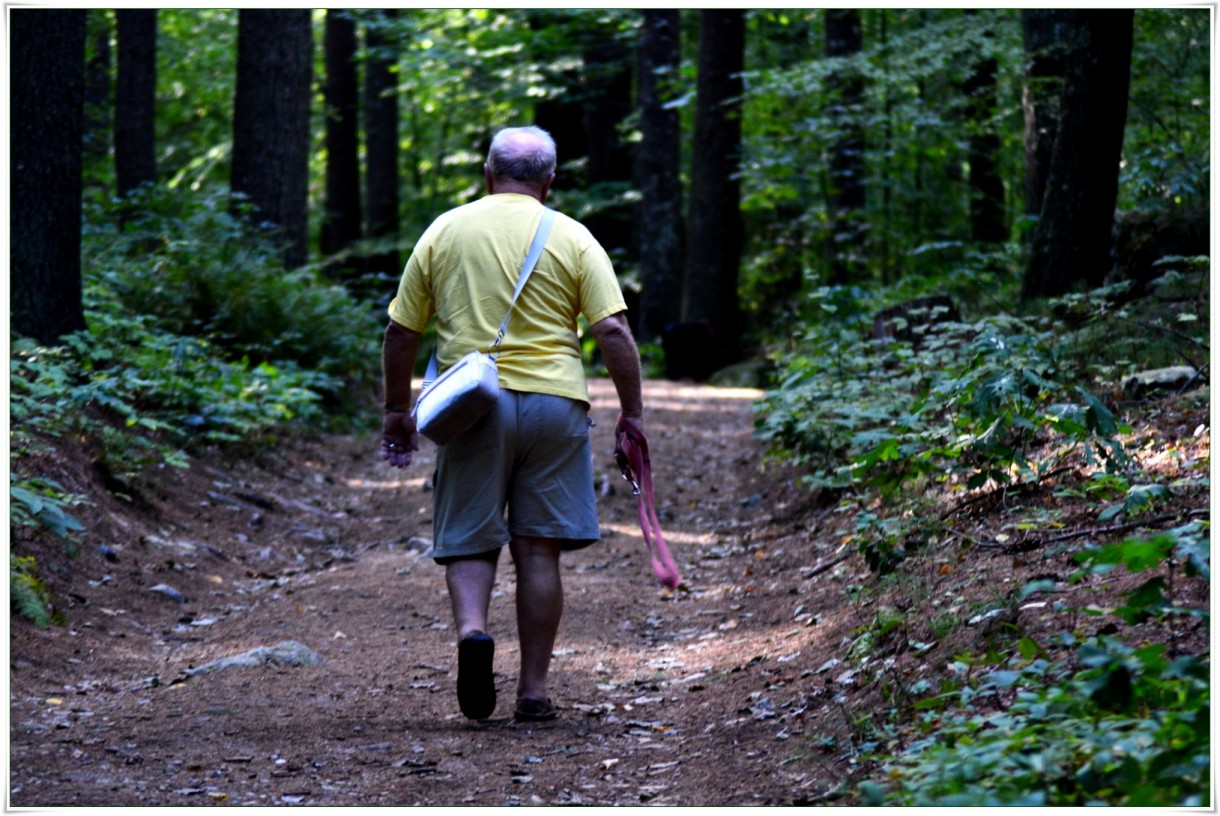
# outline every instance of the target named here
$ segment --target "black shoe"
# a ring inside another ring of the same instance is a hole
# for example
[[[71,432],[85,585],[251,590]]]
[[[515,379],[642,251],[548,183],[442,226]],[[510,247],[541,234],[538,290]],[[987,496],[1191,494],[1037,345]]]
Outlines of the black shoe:
[[[493,675],[494,639],[480,631],[475,631],[462,638],[458,645],[458,667],[457,690],[459,705],[462,712],[468,719],[485,719],[494,712],[496,704],[496,692]]]
[[[554,720],[559,716],[559,712],[550,699],[542,700],[523,698],[518,698],[514,719],[519,722],[541,722]]]

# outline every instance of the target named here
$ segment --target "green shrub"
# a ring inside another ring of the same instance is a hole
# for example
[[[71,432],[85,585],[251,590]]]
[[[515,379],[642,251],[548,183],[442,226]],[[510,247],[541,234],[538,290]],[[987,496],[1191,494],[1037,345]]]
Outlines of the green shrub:
[[[1161,643],[1136,649],[1103,637],[1080,645],[1076,664],[1038,660],[993,672],[959,695],[960,711],[925,713],[933,732],[884,765],[884,782],[865,783],[861,789],[867,803],[906,806],[1207,806],[1210,759],[1209,670],[1197,657],[1166,658]]]
[[[1128,430],[1099,398],[1086,389],[1061,380],[1050,333],[1035,333],[1016,318],[998,317],[971,324],[950,324],[931,334],[918,352],[902,343],[878,343],[826,331],[814,340],[814,351],[803,350],[785,361],[786,375],[761,401],[756,434],[811,470],[807,481],[814,486],[860,486],[892,491],[915,477],[944,474],[971,488],[1038,479],[1075,451],[1088,463],[1116,469],[1129,461],[1118,435]],[[1041,459],[1046,438],[1060,438],[1064,442]]]
[[[912,509],[892,499],[901,491],[917,498],[921,492],[906,489],[932,482],[957,491],[1038,481],[1072,457],[1114,475],[1132,463],[1120,437],[1131,430],[1060,361],[1059,328],[1036,329],[1034,321],[1001,314],[971,323],[939,323],[920,334],[918,343],[871,340],[862,314],[876,307],[861,294],[827,289],[819,292],[826,319],[814,325],[782,360],[776,383],[757,405],[755,435],[771,444],[774,453],[803,467],[803,481],[812,488],[880,492],[904,512]],[[900,561],[903,521],[865,518],[870,529],[857,529],[861,548],[873,569],[884,572]],[[1138,510],[1133,497],[1127,510]]]
[[[23,477],[10,471],[10,546],[16,546],[22,531],[33,537],[47,531],[63,540],[70,553],[74,551],[75,535],[85,527],[67,508],[89,503],[84,496],[67,493],[59,483],[51,479]],[[11,609],[16,613],[31,620],[39,627],[44,627],[53,622],[62,622],[63,615],[55,615],[51,591],[40,579],[35,558],[10,552],[10,572],[9,576]]]
[[[927,734],[894,756],[882,757],[881,778],[860,785],[865,803],[905,806],[1050,806],[1209,807],[1210,740],[1210,672],[1205,656],[1169,656],[1165,644],[1129,645],[1104,636],[1080,642],[1065,632],[1056,644],[1075,648],[1074,658],[1050,661],[1041,645],[1025,638],[1006,667],[989,672],[977,681],[914,706],[923,712],[920,728]],[[1133,539],[1083,552],[1077,557],[1087,567],[1079,576],[1123,566],[1136,573],[1184,560],[1188,574],[1209,577],[1209,555],[1204,527],[1196,522],[1148,539]],[[1182,614],[1209,618],[1208,610],[1176,607],[1163,595],[1159,576],[1134,589],[1115,613],[1129,622]]]
[[[50,591],[39,578],[36,561],[33,557],[10,554],[10,593],[11,609],[16,613],[31,620],[40,628],[44,628],[53,623],[63,623],[62,613],[55,613]]]
[[[88,504],[86,497],[75,494],[68,494],[58,482],[44,478],[26,478],[10,471],[10,526],[22,528],[46,529],[62,538],[66,538],[84,529],[83,523],[67,512],[66,507]]]
[[[13,338],[10,377],[14,441],[28,440],[34,430],[54,438],[70,433],[105,439],[105,428],[130,430],[116,441],[114,453],[138,454],[138,448],[149,448],[165,463],[183,465],[180,449],[197,441],[226,442],[254,438],[290,421],[326,422],[327,417],[321,405],[323,392],[338,387],[334,377],[303,369],[294,363],[252,365],[249,360],[226,361],[203,339],[175,336],[146,326],[144,316],[127,318],[97,314],[90,331],[66,337],[64,347],[45,348],[23,338]],[[131,472],[133,468],[122,465],[117,472]]]
[[[147,331],[176,336],[204,338],[228,358],[284,366],[287,360],[303,369],[328,375],[332,396],[343,396],[342,384],[367,380],[379,372],[378,346],[383,324],[375,310],[357,303],[343,287],[328,283],[314,267],[284,270],[278,246],[231,214],[228,194],[196,195],[163,192],[150,187],[130,206],[122,229],[115,228],[115,213],[101,211],[90,214],[85,235],[85,299],[91,326],[98,313],[142,315]]]

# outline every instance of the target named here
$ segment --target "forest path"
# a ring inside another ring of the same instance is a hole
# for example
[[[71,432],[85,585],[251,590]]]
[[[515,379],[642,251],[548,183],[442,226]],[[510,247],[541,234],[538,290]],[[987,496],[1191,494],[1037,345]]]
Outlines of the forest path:
[[[764,463],[764,447],[751,436],[755,392],[652,381],[646,385],[647,422],[661,522],[685,581],[678,591],[664,590],[652,576],[632,497],[619,478],[611,453],[617,404],[609,381],[593,381],[594,449],[604,541],[563,559],[566,607],[553,662],[552,692],[562,716],[550,724],[516,724],[511,718],[517,656],[512,562],[504,556],[491,612],[499,706],[488,723],[467,722],[457,711],[455,644],[442,571],[424,552],[431,533],[429,478],[435,450],[429,442],[407,470],[392,470],[375,455],[375,437],[323,437],[166,475],[154,513],[108,515],[116,562],[87,552],[76,564],[68,626],[40,630],[16,621],[11,634],[10,802],[11,806],[102,805],[731,805],[811,803],[835,792],[845,775],[844,718],[831,703],[836,680],[824,668],[853,626],[844,616],[844,583],[863,567],[856,558],[825,571],[838,556],[838,540],[787,473]],[[289,640],[321,657],[319,665],[268,665],[191,674],[209,662]],[[170,589],[187,596],[181,605],[168,599]]]

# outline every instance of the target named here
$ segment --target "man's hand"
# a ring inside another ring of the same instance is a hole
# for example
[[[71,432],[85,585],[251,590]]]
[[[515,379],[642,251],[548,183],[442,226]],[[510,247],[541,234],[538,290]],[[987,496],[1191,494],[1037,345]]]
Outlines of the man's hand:
[[[381,450],[381,457],[394,468],[404,468],[412,464],[413,452],[419,449],[418,434],[414,417],[407,411],[387,411],[383,418],[383,436]]]
[[[629,438],[637,442],[644,441],[643,418],[636,416],[630,416],[620,413],[615,426],[615,446],[614,453],[617,464],[625,474],[631,470],[627,454],[624,445],[624,441]]]
[[[413,452],[419,449],[418,436],[415,420],[407,409],[411,399],[411,376],[422,335],[391,320],[386,328],[382,351],[382,363],[385,405],[383,419],[383,435],[380,454],[392,467],[403,468],[411,464]]]

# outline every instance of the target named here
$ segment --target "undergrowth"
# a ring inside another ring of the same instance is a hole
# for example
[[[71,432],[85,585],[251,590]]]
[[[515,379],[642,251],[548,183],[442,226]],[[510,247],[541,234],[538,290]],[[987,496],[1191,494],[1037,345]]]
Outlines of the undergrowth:
[[[191,454],[211,445],[267,445],[287,428],[338,429],[351,426],[360,416],[356,398],[378,372],[381,326],[374,315],[312,269],[283,270],[276,246],[229,213],[227,196],[157,195],[150,191],[128,204],[121,220],[113,204],[92,203],[83,233],[83,300],[87,330],[65,336],[59,345],[43,346],[21,336],[10,337],[10,525],[15,550],[9,554],[12,609],[42,626],[54,620],[52,597],[39,576],[35,554],[15,551],[46,533],[72,551],[84,527],[67,509],[82,502],[37,470],[46,459],[35,455],[71,445],[62,455],[87,455],[112,494],[131,500],[161,467],[188,467]]]
[[[911,707],[919,713],[915,739],[900,752],[875,757],[883,763],[878,778],[860,785],[865,803],[904,806],[1048,806],[1209,807],[1210,737],[1210,669],[1206,656],[1173,653],[1165,643],[1129,644],[1104,634],[1079,640],[1074,633],[1062,632],[1049,644],[1022,637],[1002,667],[986,671],[956,689],[921,699]],[[1210,580],[1209,553],[1203,524],[1193,522],[1160,535],[1089,549],[1076,557],[1084,566],[1075,579],[1121,566],[1136,573],[1160,568],[1166,561],[1182,564],[1188,574]],[[1176,606],[1166,593],[1165,580],[1156,575],[1128,593],[1116,614],[1129,624],[1184,615],[1209,620],[1209,610]],[[955,664],[964,676],[970,669],[961,659]],[[1066,658],[1051,658],[1051,651],[1069,651]]]
[[[1101,524],[1133,529],[1177,493],[1178,483],[1144,471],[1138,457],[1154,440],[1137,437],[1122,415],[1125,376],[1160,366],[1186,365],[1205,373],[1209,361],[1206,272],[1197,259],[1167,259],[1177,265],[1151,286],[1158,296],[1131,301],[1123,285],[1072,295],[1024,309],[998,309],[963,320],[932,307],[901,314],[886,338],[874,339],[874,315],[924,292],[819,288],[809,298],[801,330],[778,352],[776,379],[757,408],[756,435],[771,444],[774,455],[800,466],[807,486],[851,520],[842,532],[881,580],[904,576],[903,562],[934,551],[944,576],[954,570],[953,542],[975,547],[948,524],[945,507],[995,498],[995,512],[1005,512],[1005,496],[1052,495],[1085,508]],[[900,588],[901,606],[879,605],[858,631],[846,656],[864,684],[875,687],[883,708],[845,716],[855,739],[855,761],[879,770],[856,790],[864,804],[944,806],[1043,805],[1207,806],[1210,762],[1208,656],[1176,653],[1167,643],[1126,643],[1105,626],[1089,637],[1074,625],[1040,642],[1016,628],[1018,606],[1031,592],[1057,592],[1038,580],[1018,593],[975,608],[927,609],[929,620],[914,626],[910,608],[929,587]],[[1208,611],[1174,605],[1174,574],[1209,582],[1208,524],[1173,514],[1179,525],[1166,532],[1083,548],[1074,583],[1113,569],[1152,574],[1107,611],[1057,600],[1051,606],[1069,622],[1105,611],[1128,624],[1195,618],[1209,625]],[[956,632],[982,652],[961,654],[916,682],[904,677],[892,656],[904,650],[927,662],[939,640]],[[1032,506],[997,530],[1045,529],[1055,522],[1053,508]],[[928,568],[904,573],[917,584]]]
[[[1140,467],[1131,455],[1132,430],[1119,411],[1123,377],[1165,361],[1161,340],[1184,335],[1192,342],[1185,359],[1205,371],[1206,362],[1190,352],[1207,346],[1206,304],[1191,294],[1156,313],[1143,302],[1121,303],[1126,286],[1119,285],[1053,300],[1022,315],[1003,311],[966,321],[948,319],[935,308],[913,311],[897,320],[901,339],[873,337],[873,314],[890,305],[897,293],[822,287],[811,294],[803,329],[778,356],[778,375],[757,407],[755,430],[776,456],[799,466],[806,487],[861,511],[853,538],[874,571],[885,572],[895,567],[915,543],[935,535],[929,498],[1036,485],[1066,472],[1083,475],[1095,485],[1108,477],[1132,490],[1120,512],[1138,511],[1162,496],[1163,487],[1134,484]],[[1190,259],[1181,259],[1192,274],[1166,273],[1162,285],[1188,289],[1205,276]],[[1105,354],[1096,344],[1104,336],[1124,337]],[[1142,345],[1129,337],[1139,327],[1150,339]]]

